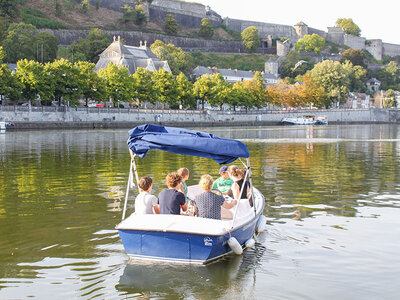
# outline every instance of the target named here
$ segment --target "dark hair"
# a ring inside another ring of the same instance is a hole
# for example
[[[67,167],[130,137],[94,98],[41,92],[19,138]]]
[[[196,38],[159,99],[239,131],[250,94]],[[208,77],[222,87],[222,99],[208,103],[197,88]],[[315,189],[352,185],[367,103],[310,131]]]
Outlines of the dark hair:
[[[182,181],[182,177],[176,172],[171,172],[173,173],[169,173],[166,177],[166,183],[169,188],[174,188]]]
[[[150,187],[152,183],[152,179],[149,177],[145,176],[140,179],[138,184],[140,189],[144,191],[147,191]]]

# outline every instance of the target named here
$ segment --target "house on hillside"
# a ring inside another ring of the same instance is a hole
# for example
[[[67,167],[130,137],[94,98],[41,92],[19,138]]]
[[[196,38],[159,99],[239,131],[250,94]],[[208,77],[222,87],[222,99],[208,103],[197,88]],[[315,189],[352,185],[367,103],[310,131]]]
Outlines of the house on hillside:
[[[254,76],[256,72],[250,71],[246,71],[234,69],[220,69],[215,67],[213,68],[201,66],[197,66],[192,72],[192,78],[196,79],[206,74],[214,75],[212,74],[219,73],[223,77],[225,81],[232,83],[241,82],[248,80],[251,80]],[[268,85],[276,84],[278,80],[277,76],[273,74],[266,74],[263,72],[261,72],[265,84]]]
[[[352,109],[367,109],[371,107],[371,100],[369,95],[364,93],[349,92],[347,102],[340,106],[343,108]]]
[[[172,72],[167,61],[161,61],[147,46],[146,40],[144,43],[140,42],[140,46],[138,47],[123,45],[120,41],[120,36],[117,40],[114,36],[114,41],[100,54],[100,58],[95,67],[96,71],[107,68],[109,63],[113,63],[118,66],[124,66],[128,69],[130,74],[134,74],[139,67],[144,68],[150,71],[157,71],[160,69],[164,69],[169,72]]]
[[[366,84],[368,89],[373,93],[374,93],[380,90],[381,85],[381,81],[375,78],[370,78],[367,82]]]
[[[395,107],[400,108],[400,92],[398,91],[394,91],[394,100],[393,97],[388,97],[388,95],[387,91],[380,90],[380,91],[375,92],[374,97],[374,99],[375,107],[380,108]]]

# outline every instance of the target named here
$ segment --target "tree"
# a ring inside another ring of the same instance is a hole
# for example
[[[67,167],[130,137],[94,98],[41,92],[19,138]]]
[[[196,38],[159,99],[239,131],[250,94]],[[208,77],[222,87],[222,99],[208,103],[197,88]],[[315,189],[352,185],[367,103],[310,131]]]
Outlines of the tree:
[[[129,73],[128,69],[123,66],[119,66],[119,67],[112,63],[109,63],[106,69],[101,69],[97,74],[104,80],[107,99],[111,99],[115,106],[119,101],[130,101],[133,97],[133,80]]]
[[[123,15],[121,19],[123,23],[127,23],[134,20],[134,17],[135,13],[133,8],[127,4],[125,4],[121,9],[123,13]]]
[[[64,59],[60,59],[53,62],[46,63],[44,67],[44,71],[49,75],[49,82],[52,82],[54,85],[54,98],[56,102],[57,100],[60,106],[62,101],[66,105],[66,100],[72,103],[77,103],[80,94],[79,89],[78,75],[78,71],[76,67],[70,62]]]
[[[202,103],[202,110],[204,110],[204,105],[206,101],[210,106],[215,106],[217,105],[221,107],[226,99],[225,100],[226,93],[225,95],[225,90],[227,86],[223,78],[218,72],[212,75],[208,74],[203,75],[195,82],[194,87],[194,91],[198,96]]]
[[[34,101],[40,94],[40,99],[43,101],[50,101],[50,98],[54,91],[53,82],[49,80],[47,73],[44,72],[44,67],[41,63],[31,60],[24,59],[19,61],[18,60],[15,76],[21,84],[22,90],[22,96],[30,102]]]
[[[180,47],[176,47],[172,44],[166,44],[159,40],[156,40],[150,47],[151,51],[161,60],[166,60],[168,63],[173,74],[176,75],[181,72],[188,73],[189,69],[193,67],[193,63],[192,58],[189,54],[185,53]]]
[[[230,91],[230,96],[226,104],[233,108],[234,112],[235,111],[237,106],[244,106],[248,107],[245,105],[252,102],[252,96],[248,93],[248,89],[246,87],[243,82],[240,81],[235,83]]]
[[[84,55],[85,59],[91,62],[96,63],[99,58],[99,54],[107,47],[108,47],[111,41],[111,38],[101,30],[96,28],[90,30],[89,34],[84,38],[79,38],[77,43],[73,43],[70,47],[71,51],[78,54],[80,53]]]
[[[259,36],[257,27],[253,26],[250,26],[243,30],[241,34],[245,50],[249,52],[254,52],[259,48],[261,41]]]
[[[348,93],[351,82],[349,69],[345,67],[339,62],[335,61],[326,60],[322,62],[315,65],[311,71],[307,72],[315,82],[324,87],[331,103],[336,102],[343,103],[347,98]]]
[[[32,46],[35,45],[34,37],[36,33],[36,29],[33,25],[22,23],[12,23],[7,31],[7,35],[3,42],[3,47],[6,54],[6,58],[5,58],[7,62],[14,63],[21,59],[25,59],[32,60],[36,58],[36,47]]]
[[[347,50],[341,53],[342,58],[341,61],[342,63],[346,61],[346,60],[350,61],[353,65],[357,65],[359,66],[366,67],[366,62],[365,64],[366,57],[365,53],[363,50],[355,49],[347,49]]]
[[[203,18],[201,21],[201,25],[199,31],[199,35],[204,38],[208,39],[212,37],[214,34],[214,29],[209,19],[207,18]]]
[[[21,91],[21,86],[18,80],[12,75],[11,70],[6,66],[8,65],[3,64],[3,58],[5,57],[5,53],[0,45],[0,101],[3,105],[3,101],[2,97],[5,96],[11,99],[18,99],[20,95]]]
[[[306,104],[310,105],[312,104],[320,108],[324,107],[329,106],[328,98],[324,88],[317,83],[312,79],[310,75],[303,75],[302,78],[302,84],[296,86],[296,92],[297,98],[301,100],[301,104]]]
[[[181,72],[176,78],[177,92],[177,100],[180,104],[182,108],[185,107],[195,107],[196,103],[196,101],[195,96],[193,92],[193,85],[184,74],[184,73]]]
[[[82,0],[80,7],[82,13],[86,14],[88,12],[90,4],[89,0]]]
[[[58,49],[59,41],[55,36],[47,32],[41,32],[35,36],[37,53],[37,60],[42,62],[47,62],[55,60],[57,57],[57,53]]]
[[[245,81],[244,80],[244,85],[247,89],[252,98],[252,101],[245,106],[247,107],[255,107],[260,108],[265,105],[266,101],[267,101],[266,94],[266,88],[264,82],[264,80],[260,72],[255,72],[254,76],[251,80]]]
[[[311,35],[306,35],[295,43],[295,49],[299,52],[305,51],[308,52],[314,52],[318,54],[320,53],[323,48],[325,44],[325,38],[321,37],[315,33]]]
[[[3,15],[10,18],[14,18],[18,16],[19,12],[18,7],[19,2],[15,0],[1,0],[0,3],[0,11],[2,14]]]
[[[351,18],[338,18],[336,22],[336,26],[342,28],[346,34],[348,34],[356,36],[360,36],[361,34],[361,29],[355,24]]]
[[[178,31],[179,27],[178,23],[177,22],[172,14],[168,14],[166,17],[164,24],[164,31],[169,34],[172,35],[176,35]]]
[[[134,98],[136,99],[138,107],[140,107],[141,103],[145,102],[149,102],[155,104],[157,99],[155,89],[153,88],[154,84],[151,72],[144,68],[137,68],[136,72],[132,75],[133,81],[133,88],[132,86]]]
[[[146,21],[146,14],[144,10],[142,5],[137,5],[135,6],[134,15],[134,23],[139,26],[145,23]]]
[[[98,75],[94,70],[95,64],[83,61],[80,61],[73,64],[77,71],[77,78],[79,89],[79,93],[85,98],[86,102],[86,106],[88,106],[88,99],[100,100],[104,100],[104,96],[105,92],[104,82]]]
[[[357,65],[354,66],[350,61],[346,61],[346,62],[342,64],[345,69],[347,69],[349,76],[350,82],[349,91],[354,92],[367,92],[368,90],[366,85],[367,75],[367,70],[361,66]]]
[[[397,107],[397,103],[395,94],[393,90],[391,89],[390,89],[386,91],[384,107],[390,108],[391,107]]]
[[[303,57],[296,51],[292,50],[288,52],[288,54],[281,62],[280,70],[280,74],[282,78],[289,77],[293,79],[297,76],[305,74],[307,71],[312,69],[314,65],[314,64],[309,58]]]
[[[156,93],[159,100],[163,105],[164,108],[167,103],[171,107],[177,106],[178,102],[177,101],[178,92],[176,84],[175,77],[170,73],[163,69],[161,69],[152,73],[152,76],[154,84],[153,87]]]

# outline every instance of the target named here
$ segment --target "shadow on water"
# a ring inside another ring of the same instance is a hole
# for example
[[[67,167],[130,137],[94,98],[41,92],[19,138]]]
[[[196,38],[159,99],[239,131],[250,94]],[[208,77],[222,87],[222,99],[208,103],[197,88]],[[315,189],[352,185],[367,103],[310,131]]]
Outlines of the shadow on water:
[[[127,264],[116,288],[125,295],[140,295],[144,296],[149,295],[155,296],[156,295],[171,298],[170,299],[191,297],[205,299],[226,297],[234,291],[246,291],[252,295],[252,291],[255,271],[260,264],[260,260],[266,249],[262,244],[257,242],[254,248],[245,250],[243,256],[230,255],[214,263],[207,265],[180,265],[164,263],[148,262],[141,262],[130,260]]]

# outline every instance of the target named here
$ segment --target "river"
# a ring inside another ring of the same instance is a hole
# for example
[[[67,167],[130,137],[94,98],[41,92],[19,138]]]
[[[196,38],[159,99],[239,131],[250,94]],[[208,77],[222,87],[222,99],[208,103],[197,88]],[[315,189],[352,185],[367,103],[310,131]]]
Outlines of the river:
[[[246,250],[242,256],[230,256],[209,266],[187,266],[133,262],[128,260],[114,226],[120,222],[130,159],[126,144],[128,130],[104,130],[7,132],[0,134],[0,299],[149,299],[400,299],[400,286],[396,283],[400,275],[400,129],[399,125],[330,125],[318,127],[291,127],[203,128],[218,136],[243,140],[250,150],[254,183],[265,196],[266,204],[264,214],[268,220],[266,232],[258,236],[255,248]],[[216,180],[219,167],[214,161],[151,150],[146,158],[137,161],[139,175],[150,175],[154,181],[153,193],[158,194],[164,187],[165,174],[184,166],[192,172],[188,184],[196,184],[203,173],[210,173]],[[132,212],[133,204],[131,200],[128,213]]]

